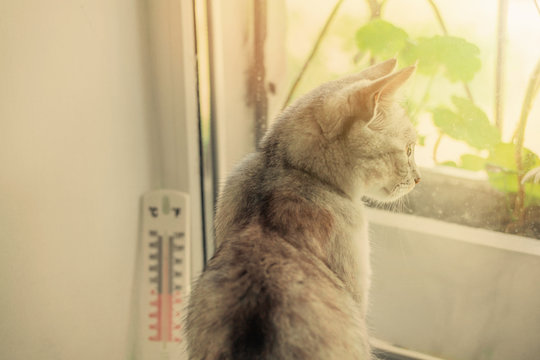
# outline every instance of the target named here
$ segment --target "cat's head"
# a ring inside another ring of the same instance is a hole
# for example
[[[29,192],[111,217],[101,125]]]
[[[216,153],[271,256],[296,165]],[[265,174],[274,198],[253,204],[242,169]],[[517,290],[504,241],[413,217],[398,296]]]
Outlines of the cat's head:
[[[396,61],[393,59],[373,66],[358,74],[324,84],[298,99],[282,113],[263,141],[262,148],[270,162],[275,161],[284,161],[290,166],[309,173],[334,186],[351,196],[363,195],[381,201],[392,201],[408,193],[421,179],[414,160],[414,148],[416,141],[416,132],[406,113],[394,96],[396,92],[407,80],[415,70],[414,65],[395,72]]]

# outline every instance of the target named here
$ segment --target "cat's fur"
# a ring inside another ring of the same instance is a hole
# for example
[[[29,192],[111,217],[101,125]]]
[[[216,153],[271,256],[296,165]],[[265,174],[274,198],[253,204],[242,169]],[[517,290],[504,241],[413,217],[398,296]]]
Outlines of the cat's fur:
[[[216,220],[217,251],[194,287],[190,301],[186,324],[188,348],[191,360],[298,359],[320,360],[372,359],[365,320],[370,279],[369,246],[361,196],[367,196],[384,201],[394,200],[411,190],[419,177],[411,152],[416,139],[415,131],[404,111],[393,99],[393,94],[412,74],[414,66],[393,73],[396,60],[388,60],[353,76],[324,84],[299,99],[279,116],[262,141],[259,151],[248,156],[231,175],[219,199]]]

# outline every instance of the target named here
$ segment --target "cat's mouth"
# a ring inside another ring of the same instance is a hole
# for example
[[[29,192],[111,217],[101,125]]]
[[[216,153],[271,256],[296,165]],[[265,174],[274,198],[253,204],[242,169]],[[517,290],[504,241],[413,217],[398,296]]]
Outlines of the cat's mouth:
[[[388,191],[388,196],[394,199],[396,199],[400,197],[405,195],[415,188],[415,181],[410,181],[406,182],[400,183],[394,186],[390,192],[387,188],[384,189]]]

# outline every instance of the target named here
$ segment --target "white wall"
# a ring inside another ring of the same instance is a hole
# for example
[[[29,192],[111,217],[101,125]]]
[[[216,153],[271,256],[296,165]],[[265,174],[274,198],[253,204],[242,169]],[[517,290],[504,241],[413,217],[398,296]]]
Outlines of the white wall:
[[[55,0],[0,1],[0,352],[0,358],[13,360],[46,359],[124,359],[127,352],[129,309],[136,248],[139,196],[160,182],[155,175],[152,129],[153,106],[147,83],[151,75],[147,71],[144,8],[137,0],[105,0],[83,1]]]

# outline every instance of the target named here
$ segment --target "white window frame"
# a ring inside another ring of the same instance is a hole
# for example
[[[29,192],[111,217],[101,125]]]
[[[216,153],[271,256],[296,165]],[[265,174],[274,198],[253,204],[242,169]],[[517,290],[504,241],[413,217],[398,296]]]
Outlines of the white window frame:
[[[154,117],[150,132],[153,151],[157,162],[154,166],[153,182],[155,187],[182,191],[190,194],[191,226],[191,275],[193,279],[202,271],[204,264],[202,201],[201,186],[201,170],[198,101],[197,86],[197,69],[195,39],[194,13],[193,2],[184,0],[149,1],[146,8],[146,27],[147,33],[142,35],[149,48],[149,72],[147,76],[149,89],[152,93],[152,113]]]

